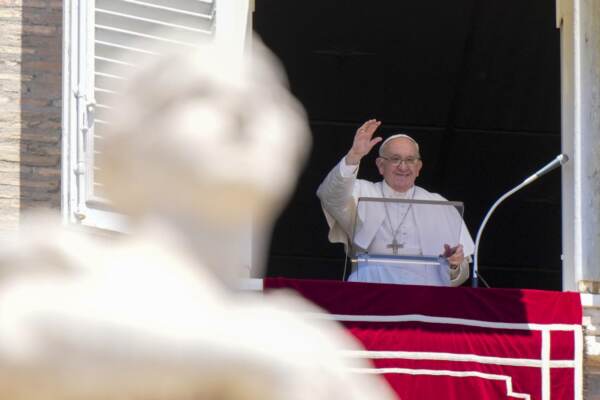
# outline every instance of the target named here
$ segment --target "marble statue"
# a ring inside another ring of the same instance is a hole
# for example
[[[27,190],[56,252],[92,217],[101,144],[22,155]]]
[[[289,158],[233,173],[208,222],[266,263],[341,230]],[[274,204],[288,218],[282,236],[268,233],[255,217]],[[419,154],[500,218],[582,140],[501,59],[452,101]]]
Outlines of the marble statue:
[[[130,234],[113,236],[84,233],[73,227],[63,227],[51,217],[33,216],[17,237],[0,247],[0,398],[39,399],[162,399],[166,400],[225,399],[394,399],[386,383],[373,375],[351,373],[350,369],[367,367],[366,361],[341,355],[340,349],[359,349],[359,345],[335,323],[305,317],[320,310],[290,292],[269,294],[235,291],[237,279],[244,274],[238,265],[249,221],[267,236],[274,220],[289,197],[308,152],[310,134],[302,107],[289,93],[282,72],[273,56],[256,40],[250,58],[232,64],[228,53],[212,47],[164,56],[138,70],[124,91],[108,135],[103,140],[99,173],[107,197],[118,210],[131,218]]]

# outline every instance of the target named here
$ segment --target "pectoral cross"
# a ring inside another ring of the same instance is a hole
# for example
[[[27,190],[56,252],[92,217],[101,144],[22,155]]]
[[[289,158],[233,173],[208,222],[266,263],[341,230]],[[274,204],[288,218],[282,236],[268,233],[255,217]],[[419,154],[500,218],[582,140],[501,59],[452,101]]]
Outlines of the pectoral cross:
[[[402,244],[397,242],[396,238],[394,238],[391,244],[390,244],[385,247],[393,249],[392,250],[394,255],[397,255],[398,253],[398,249],[402,248],[405,246]]]

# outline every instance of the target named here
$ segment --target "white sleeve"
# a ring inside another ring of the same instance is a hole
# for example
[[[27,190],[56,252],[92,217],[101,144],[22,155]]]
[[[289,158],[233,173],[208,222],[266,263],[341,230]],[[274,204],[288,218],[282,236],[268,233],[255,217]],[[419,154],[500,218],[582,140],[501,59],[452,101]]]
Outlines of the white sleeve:
[[[351,234],[354,216],[356,212],[356,202],[353,196],[353,193],[358,167],[350,166],[351,176],[344,176],[343,169],[348,173],[348,167],[345,163],[345,159],[342,159],[329,173],[317,190],[317,195],[321,201],[322,208],[324,212],[327,222],[330,228],[329,237],[330,242],[335,243],[346,243]]]
[[[339,164],[339,167],[340,173],[343,178],[349,178],[354,177],[354,179],[357,175],[359,164],[355,165],[348,165],[346,162],[346,158],[345,156]]]
[[[453,286],[459,286],[469,278],[470,273],[469,266],[470,258],[471,257],[467,256],[456,270],[450,269],[450,276],[451,280],[450,285]]]

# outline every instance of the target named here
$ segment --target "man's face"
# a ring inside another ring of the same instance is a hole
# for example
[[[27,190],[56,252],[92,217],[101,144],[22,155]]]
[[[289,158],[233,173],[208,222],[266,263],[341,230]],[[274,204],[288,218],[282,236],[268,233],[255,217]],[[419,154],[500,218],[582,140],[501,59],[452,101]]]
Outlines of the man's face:
[[[413,186],[422,166],[417,150],[416,145],[409,139],[400,137],[392,140],[386,144],[383,153],[383,157],[377,158],[376,164],[380,173],[388,185],[395,190],[400,192],[404,192],[408,190]],[[398,162],[401,159],[409,162]],[[411,165],[410,159],[414,161]]]

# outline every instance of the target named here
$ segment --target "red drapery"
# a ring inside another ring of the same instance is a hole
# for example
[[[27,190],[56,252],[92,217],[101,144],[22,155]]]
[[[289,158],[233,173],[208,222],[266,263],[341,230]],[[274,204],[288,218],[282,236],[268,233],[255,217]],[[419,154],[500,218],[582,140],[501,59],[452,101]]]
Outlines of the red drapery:
[[[582,311],[579,293],[531,290],[455,288],[286,279],[280,278],[268,278],[264,280],[264,289],[292,288],[327,311],[330,318],[340,321],[366,348],[360,355],[373,361],[373,368],[358,373],[381,373],[402,399],[581,399],[583,338],[581,325]]]

